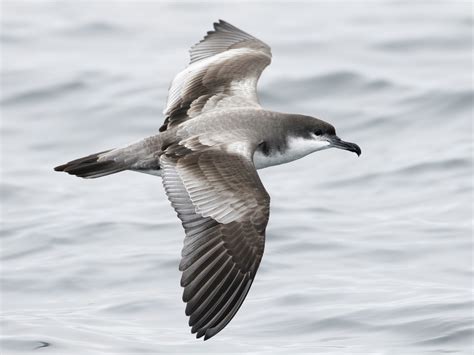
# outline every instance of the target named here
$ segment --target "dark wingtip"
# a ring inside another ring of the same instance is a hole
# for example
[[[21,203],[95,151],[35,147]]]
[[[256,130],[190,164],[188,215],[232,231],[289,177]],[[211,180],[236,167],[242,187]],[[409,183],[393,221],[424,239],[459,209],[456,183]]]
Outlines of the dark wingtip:
[[[198,339],[204,336],[205,335],[205,331],[203,330],[198,330],[200,331],[195,330],[194,332],[196,332],[196,338]],[[207,339],[202,339],[205,340]]]

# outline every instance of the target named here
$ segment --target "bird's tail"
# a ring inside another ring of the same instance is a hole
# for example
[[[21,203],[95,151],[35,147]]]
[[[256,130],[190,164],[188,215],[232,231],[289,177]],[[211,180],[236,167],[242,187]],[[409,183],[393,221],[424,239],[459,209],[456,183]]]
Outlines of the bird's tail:
[[[113,150],[108,150],[74,160],[54,168],[55,171],[63,171],[69,174],[78,176],[84,178],[96,178],[116,173],[122,171],[126,170],[130,167],[122,161],[110,158],[109,158],[107,153],[111,152]]]

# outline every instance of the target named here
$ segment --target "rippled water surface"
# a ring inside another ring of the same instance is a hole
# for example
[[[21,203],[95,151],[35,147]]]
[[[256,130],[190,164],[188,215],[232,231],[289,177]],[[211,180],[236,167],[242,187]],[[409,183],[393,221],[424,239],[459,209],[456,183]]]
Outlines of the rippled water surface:
[[[9,2],[2,2],[2,138],[1,185],[2,221],[1,240],[2,354],[92,354],[99,353],[130,354],[173,352],[225,353],[229,352],[276,353],[378,354],[473,353],[472,237],[472,128],[473,104],[472,65],[472,5],[468,2],[371,2],[181,3],[93,1]],[[181,295],[178,266],[184,233],[165,196],[159,178],[128,172],[95,180],[84,180],[53,172],[52,167],[71,159],[131,142],[158,131],[170,79],[187,64],[187,48],[201,38],[220,17],[265,40],[273,49],[273,64],[264,72],[259,87],[262,104],[270,109],[314,115],[333,123],[342,139],[357,142],[364,152],[360,158],[342,151],[323,151],[287,165],[262,170],[260,175],[273,200],[264,258],[250,293],[234,320],[216,337],[204,343],[190,335]]]

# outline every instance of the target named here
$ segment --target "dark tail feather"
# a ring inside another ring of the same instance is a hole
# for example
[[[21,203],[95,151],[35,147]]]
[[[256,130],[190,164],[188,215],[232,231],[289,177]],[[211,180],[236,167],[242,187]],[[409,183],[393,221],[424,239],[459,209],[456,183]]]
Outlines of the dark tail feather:
[[[127,167],[120,163],[113,160],[106,160],[98,161],[101,156],[106,153],[111,152],[108,150],[77,159],[72,161],[54,168],[55,171],[63,171],[69,174],[78,176],[84,178],[96,178],[119,172],[127,169]]]

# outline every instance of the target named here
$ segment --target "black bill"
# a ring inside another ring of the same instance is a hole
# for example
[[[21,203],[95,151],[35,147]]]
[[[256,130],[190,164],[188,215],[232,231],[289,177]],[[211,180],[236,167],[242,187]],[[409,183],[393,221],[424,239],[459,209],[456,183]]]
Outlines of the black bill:
[[[357,144],[341,140],[340,138],[336,136],[332,136],[329,140],[331,148],[332,147],[350,151],[356,153],[359,157],[361,154],[361,150],[359,146]]]

